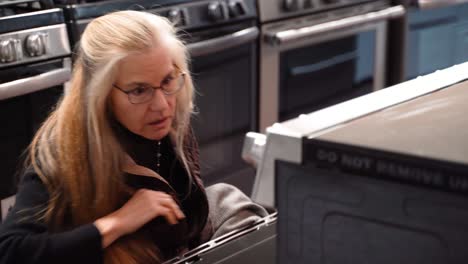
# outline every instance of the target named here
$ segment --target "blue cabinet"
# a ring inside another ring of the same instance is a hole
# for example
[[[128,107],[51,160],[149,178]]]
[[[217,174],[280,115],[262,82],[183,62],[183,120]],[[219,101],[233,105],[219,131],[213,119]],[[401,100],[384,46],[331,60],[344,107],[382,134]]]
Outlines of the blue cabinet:
[[[409,24],[407,50],[406,73],[406,78],[411,79],[420,75],[424,75],[462,62],[468,61],[468,4],[463,5],[451,6],[446,8],[426,10],[422,10],[414,9],[409,11]]]

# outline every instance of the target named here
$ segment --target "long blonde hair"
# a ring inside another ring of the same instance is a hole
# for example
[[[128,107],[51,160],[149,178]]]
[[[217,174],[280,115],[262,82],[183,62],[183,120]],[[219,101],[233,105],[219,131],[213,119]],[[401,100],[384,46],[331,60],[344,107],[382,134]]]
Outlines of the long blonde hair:
[[[44,216],[49,225],[58,231],[89,223],[114,211],[121,206],[123,197],[128,196],[122,175],[122,170],[125,154],[112,127],[113,118],[108,99],[117,73],[119,61],[131,54],[147,51],[158,46],[161,41],[168,41],[174,63],[184,72],[188,72],[186,47],[176,36],[176,31],[167,19],[152,14],[135,11],[120,11],[97,18],[88,25],[82,36],[70,86],[68,93],[38,131],[30,146],[29,159],[36,172],[47,187],[50,195],[50,200]],[[137,233],[118,240],[105,250],[105,263],[145,263],[158,261],[157,248]],[[187,132],[190,116],[193,110],[193,98],[194,90],[192,80],[188,74],[185,86],[177,95],[177,104],[174,122],[170,134],[176,148],[176,154],[191,175],[183,149],[184,143],[184,136]]]

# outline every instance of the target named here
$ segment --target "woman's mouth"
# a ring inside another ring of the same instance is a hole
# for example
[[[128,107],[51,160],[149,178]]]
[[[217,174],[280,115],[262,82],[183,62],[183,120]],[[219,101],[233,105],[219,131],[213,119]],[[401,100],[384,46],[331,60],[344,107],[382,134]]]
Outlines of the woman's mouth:
[[[151,126],[157,127],[165,125],[166,121],[170,120],[169,119],[169,117],[165,117],[165,118],[154,121],[149,123],[150,127]]]

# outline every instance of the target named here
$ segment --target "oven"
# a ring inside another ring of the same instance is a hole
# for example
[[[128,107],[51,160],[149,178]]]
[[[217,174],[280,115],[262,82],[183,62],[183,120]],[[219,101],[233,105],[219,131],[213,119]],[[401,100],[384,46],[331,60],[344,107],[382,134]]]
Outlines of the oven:
[[[64,85],[69,79],[71,75],[70,48],[62,11],[58,8],[37,11],[38,1],[21,1],[22,3],[16,4],[12,1],[10,5],[0,5],[1,13],[9,15],[0,17],[0,80],[0,122],[3,128],[0,132],[0,172],[0,193],[2,217],[6,214],[8,208],[14,201],[17,180],[27,153],[26,149],[35,133],[62,95]]]
[[[285,1],[278,5],[272,5],[270,1],[259,0],[259,6],[262,23],[261,27],[260,68],[260,108],[259,113],[260,131],[276,122],[282,121],[360,96],[386,87],[386,62],[388,21],[393,18],[400,17],[406,12],[403,6],[391,6],[390,1],[384,0],[369,1],[349,0],[319,1]]]
[[[252,0],[207,0],[197,1],[141,0],[133,1],[123,0],[69,5],[65,8],[72,41],[77,43],[88,22],[93,18],[114,10],[136,9],[165,16],[181,29],[181,36],[187,44],[191,58],[191,70],[196,90],[195,104],[197,113],[191,120],[200,148],[201,175],[207,185],[219,182],[231,183],[249,194],[253,184],[255,172],[240,158],[244,135],[249,131],[257,130],[258,111],[257,107],[258,93],[257,85],[258,35],[256,2]]]
[[[467,62],[319,111],[277,124],[269,130],[267,135],[252,133],[246,137],[245,159],[257,164],[258,171],[253,200],[262,204],[276,206],[278,213],[277,240],[276,249],[277,263],[381,263],[465,263],[467,258],[468,226],[464,216],[467,212],[468,170],[468,154],[466,104],[468,97],[468,66]]]
[[[243,140],[246,132],[257,130],[257,42],[259,31],[255,24],[255,8],[254,1],[244,1],[247,7],[246,12],[251,12],[251,19],[221,26],[213,26],[202,31],[192,32],[188,46],[192,59],[192,70],[195,86],[197,90],[196,104],[198,114],[191,120],[199,142],[200,150],[201,172],[207,184],[218,182],[226,182],[235,185],[249,195],[253,184],[255,172],[242,160],[241,155]]]

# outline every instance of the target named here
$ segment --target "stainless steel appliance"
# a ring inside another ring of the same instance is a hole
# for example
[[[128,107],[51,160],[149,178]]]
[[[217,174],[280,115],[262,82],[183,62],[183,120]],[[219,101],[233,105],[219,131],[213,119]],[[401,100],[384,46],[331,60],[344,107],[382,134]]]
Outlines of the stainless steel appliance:
[[[215,19],[215,15],[208,15],[213,22],[206,24],[204,29],[189,31],[191,35],[187,40],[189,49],[192,56],[192,70],[194,74],[194,81],[199,93],[196,103],[199,109],[199,113],[193,120],[195,132],[199,139],[202,169],[202,175],[208,184],[216,182],[226,182],[235,185],[246,193],[250,193],[253,184],[255,171],[241,159],[242,144],[245,133],[257,129],[257,97],[258,89],[257,52],[259,31],[256,25],[257,13],[255,0],[244,0],[242,1],[205,1],[204,5],[210,10],[214,10],[219,5],[223,15]]]
[[[387,25],[390,19],[402,16],[405,12],[403,5],[391,6],[390,1],[384,0],[362,0],[304,1],[292,0],[276,1],[258,0],[261,26],[260,69],[260,131],[276,122],[291,118],[301,113],[313,111],[367,93],[384,88],[386,84]]]
[[[76,42],[91,19],[111,11],[130,9],[142,10],[166,16],[182,30],[181,35],[187,43],[191,56],[192,73],[197,91],[196,104],[198,114],[194,117],[192,122],[200,147],[201,173],[206,184],[218,182],[227,182],[235,185],[245,192],[250,192],[255,172],[241,160],[241,151],[244,133],[257,129],[257,43],[259,31],[256,25],[257,13],[255,0],[184,1],[151,0],[109,1],[71,5],[65,7],[72,40]]]
[[[268,127],[266,135],[248,134],[244,151],[246,159],[257,164],[258,170],[252,199],[260,203],[274,205],[278,210],[278,238],[277,243],[278,263],[465,263],[468,256],[464,246],[468,241],[468,226],[464,219],[467,211],[468,177],[468,157],[466,104],[468,83],[468,62],[333,106]]]
[[[438,0],[413,0],[412,2],[419,7],[423,9],[438,8],[447,6],[452,5],[467,3],[468,3],[468,1],[466,0],[442,0],[444,1]]]
[[[194,249],[180,256],[163,263],[166,264],[182,264],[191,263],[195,264],[212,263],[226,264],[249,263],[255,263],[259,262],[272,264],[276,262],[277,217],[277,213],[273,213],[256,222],[243,228],[235,230],[201,245]]]
[[[13,198],[5,199],[15,194],[15,176],[19,169],[24,156],[23,153],[40,125],[44,120],[63,92],[63,85],[70,77],[70,48],[63,13],[60,9],[53,8],[43,1],[28,0],[26,1],[5,1],[0,4],[0,122],[3,128],[0,132],[0,199],[2,199],[2,217],[6,213],[6,209],[13,202]]]

